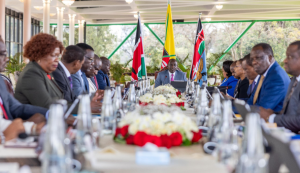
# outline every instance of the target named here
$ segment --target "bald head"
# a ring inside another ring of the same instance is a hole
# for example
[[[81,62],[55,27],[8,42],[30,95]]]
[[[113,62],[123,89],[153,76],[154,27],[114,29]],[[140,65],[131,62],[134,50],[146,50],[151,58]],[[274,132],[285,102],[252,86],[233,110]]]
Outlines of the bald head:
[[[168,63],[168,69],[170,73],[174,73],[177,69],[178,66],[177,63],[176,59],[170,59]]]

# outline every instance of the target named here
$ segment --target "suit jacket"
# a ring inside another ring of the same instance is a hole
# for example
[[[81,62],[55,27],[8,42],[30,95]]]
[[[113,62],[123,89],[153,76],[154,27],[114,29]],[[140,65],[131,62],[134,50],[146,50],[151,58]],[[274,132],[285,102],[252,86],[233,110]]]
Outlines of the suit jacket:
[[[51,78],[51,80],[48,78],[46,72],[35,62],[29,62],[21,73],[17,82],[15,93],[15,98],[24,104],[29,104],[38,106],[43,107],[49,109],[50,105],[57,99],[63,99],[63,92],[55,81],[52,75],[53,74],[50,74]]]
[[[167,70],[160,72],[157,77],[155,81],[155,88],[161,85],[170,84],[170,82],[169,71]],[[187,81],[186,75],[185,73],[178,70],[176,70],[175,73],[175,79],[173,80],[186,81]]]
[[[81,93],[85,91],[89,93],[89,86],[86,75],[82,71],[82,75],[80,76],[79,72],[76,73],[71,75],[73,83],[73,95],[77,98]],[[83,79],[83,83],[81,82],[81,78]]]
[[[70,84],[70,82],[63,68],[59,63],[57,68],[52,74],[56,82],[63,91],[64,97],[64,99],[68,101],[69,102],[73,102],[76,98],[73,93]]]
[[[40,113],[44,115],[46,115],[47,109],[40,107],[30,105],[26,104],[22,104],[13,97],[8,91],[4,82],[2,78],[0,78],[0,96],[2,100],[4,108],[6,112],[9,119],[11,120],[16,118],[20,118],[24,120],[26,120],[36,113]]]
[[[239,79],[237,79],[232,76],[231,76],[226,80],[225,78],[220,86],[232,86],[232,88],[227,90],[228,95],[232,96],[233,97],[234,97],[234,93],[238,80]]]
[[[104,72],[100,70],[99,70],[97,75],[96,76],[98,84],[99,89],[104,90],[105,90],[106,86],[109,86],[110,88],[110,82],[109,77],[106,73],[105,75]]]
[[[299,110],[300,104],[300,82],[298,82],[297,86],[296,86],[292,95],[289,101],[287,100],[288,94],[289,94],[296,79],[297,78],[293,77],[289,86],[287,94],[284,101],[284,104],[288,102],[288,104],[285,110],[283,115],[276,115],[274,122],[275,124],[276,122],[279,127],[284,127],[291,130],[291,131],[296,132],[300,131],[300,108]]]
[[[266,109],[271,109],[275,112],[277,112],[281,111],[283,104],[285,96],[287,92],[290,81],[290,79],[287,74],[280,66],[276,61],[269,70],[264,80],[261,88],[255,105],[261,106],[265,108]],[[248,102],[249,105],[253,105],[253,101],[254,97],[258,84],[257,84]],[[259,83],[261,76],[258,81],[258,83]]]
[[[245,79],[240,81],[238,86],[237,89],[237,94],[235,98],[248,98],[248,94],[247,93],[249,85],[249,81],[246,77]]]

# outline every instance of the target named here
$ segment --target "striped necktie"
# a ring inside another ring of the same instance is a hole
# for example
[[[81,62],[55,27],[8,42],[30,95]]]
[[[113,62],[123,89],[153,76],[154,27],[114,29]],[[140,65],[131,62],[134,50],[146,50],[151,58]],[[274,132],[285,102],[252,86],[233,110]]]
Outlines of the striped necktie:
[[[291,97],[298,83],[298,81],[296,78],[295,82],[294,82],[289,94],[287,95],[287,99],[283,106],[282,110],[280,112],[281,115],[285,113],[286,111],[286,109],[289,103]]]
[[[257,103],[256,102],[258,98],[259,93],[263,83],[264,78],[266,77],[262,75],[258,84],[254,97],[253,101],[253,105]]]

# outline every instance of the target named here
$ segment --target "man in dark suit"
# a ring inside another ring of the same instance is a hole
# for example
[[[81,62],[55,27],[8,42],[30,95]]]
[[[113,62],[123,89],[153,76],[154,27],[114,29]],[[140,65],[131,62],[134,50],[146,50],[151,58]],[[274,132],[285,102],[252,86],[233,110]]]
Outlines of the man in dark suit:
[[[99,89],[99,87],[96,75],[98,74],[99,70],[101,70],[102,66],[102,62],[99,56],[95,54],[94,59],[94,74],[95,74],[91,79],[92,83],[93,82],[97,89]]]
[[[270,45],[265,43],[261,43],[254,46],[251,51],[250,56],[254,70],[260,75],[259,81],[254,90],[254,95],[253,93],[247,103],[251,105],[256,105],[262,107],[266,109],[270,109],[275,112],[281,111],[286,93],[287,92],[290,81],[289,77],[286,73],[274,59],[273,51]]]
[[[287,73],[288,73],[294,77],[292,78],[286,94],[282,109],[279,114],[273,114],[273,111],[269,109],[262,109],[261,107],[260,113],[261,117],[267,121],[271,123],[277,123],[277,126],[282,127],[289,129],[294,132],[298,133],[300,130],[300,108],[299,110],[300,104],[300,61],[300,41],[296,41],[296,42],[291,43],[287,49],[286,53],[286,57],[284,61],[284,67]]]
[[[170,59],[168,65],[168,70],[163,71],[159,73],[158,74],[158,75],[155,82],[155,87],[157,87],[161,85],[170,84],[172,80],[173,81],[187,81],[186,74],[176,69],[178,68],[177,61],[174,59]]]
[[[250,54],[249,54],[245,56],[242,61],[242,66],[245,72],[246,76],[249,80],[250,85],[249,86],[247,91],[247,95],[248,97],[246,98],[250,98],[253,92],[255,87],[258,82],[259,76],[255,71],[252,65],[250,57]],[[250,82],[251,80],[251,84]]]
[[[99,89],[104,90],[106,86],[110,87],[110,85],[109,74],[108,76],[110,69],[110,62],[108,58],[104,57],[100,57],[101,61],[102,61],[102,65],[101,70],[99,70],[97,75],[96,76],[99,88]]]
[[[89,93],[89,86],[87,78],[85,72],[88,70],[93,70],[94,62],[94,49],[90,46],[84,43],[78,43],[77,46],[81,48],[85,51],[84,60],[84,62],[80,70],[76,73],[71,75],[73,83],[73,93],[75,96],[76,97],[80,95],[81,93],[85,91]]]
[[[59,86],[63,91],[64,95],[64,99],[68,101],[69,102],[73,102],[76,98],[76,97],[72,92],[73,85],[73,81],[71,75],[76,73],[81,69],[82,65],[84,62],[84,57],[85,53],[80,47],[73,45],[66,47],[62,56],[61,62],[59,62],[59,64],[57,68],[52,74],[55,80]]]

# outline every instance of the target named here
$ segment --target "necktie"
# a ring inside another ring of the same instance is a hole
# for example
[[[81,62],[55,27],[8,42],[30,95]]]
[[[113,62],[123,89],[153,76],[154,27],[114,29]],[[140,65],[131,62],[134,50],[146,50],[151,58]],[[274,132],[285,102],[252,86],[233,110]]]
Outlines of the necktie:
[[[253,83],[251,85],[251,92],[249,93],[252,93],[255,87],[256,83],[254,80]]]
[[[238,80],[238,81],[235,88],[234,93],[234,97],[237,95],[238,91],[238,86],[240,82],[240,80]]]
[[[292,95],[294,91],[296,86],[297,86],[298,82],[296,79],[291,89],[289,94],[287,95],[287,99],[283,106],[282,110],[280,112],[281,115],[286,112],[286,109]]]
[[[72,77],[70,75],[68,78],[71,89],[73,88]]]
[[[258,84],[254,97],[253,101],[253,105],[256,103],[260,90],[262,86],[263,81],[265,77],[262,75]]]
[[[174,81],[174,74],[172,72],[171,77],[171,81]]]
[[[97,89],[99,89],[96,76],[94,76],[94,78],[95,84]]]
[[[51,79],[51,77],[48,73],[47,76],[50,81]]]
[[[0,101],[0,106],[1,108],[5,119],[9,119],[8,118],[7,114],[2,103]]]

